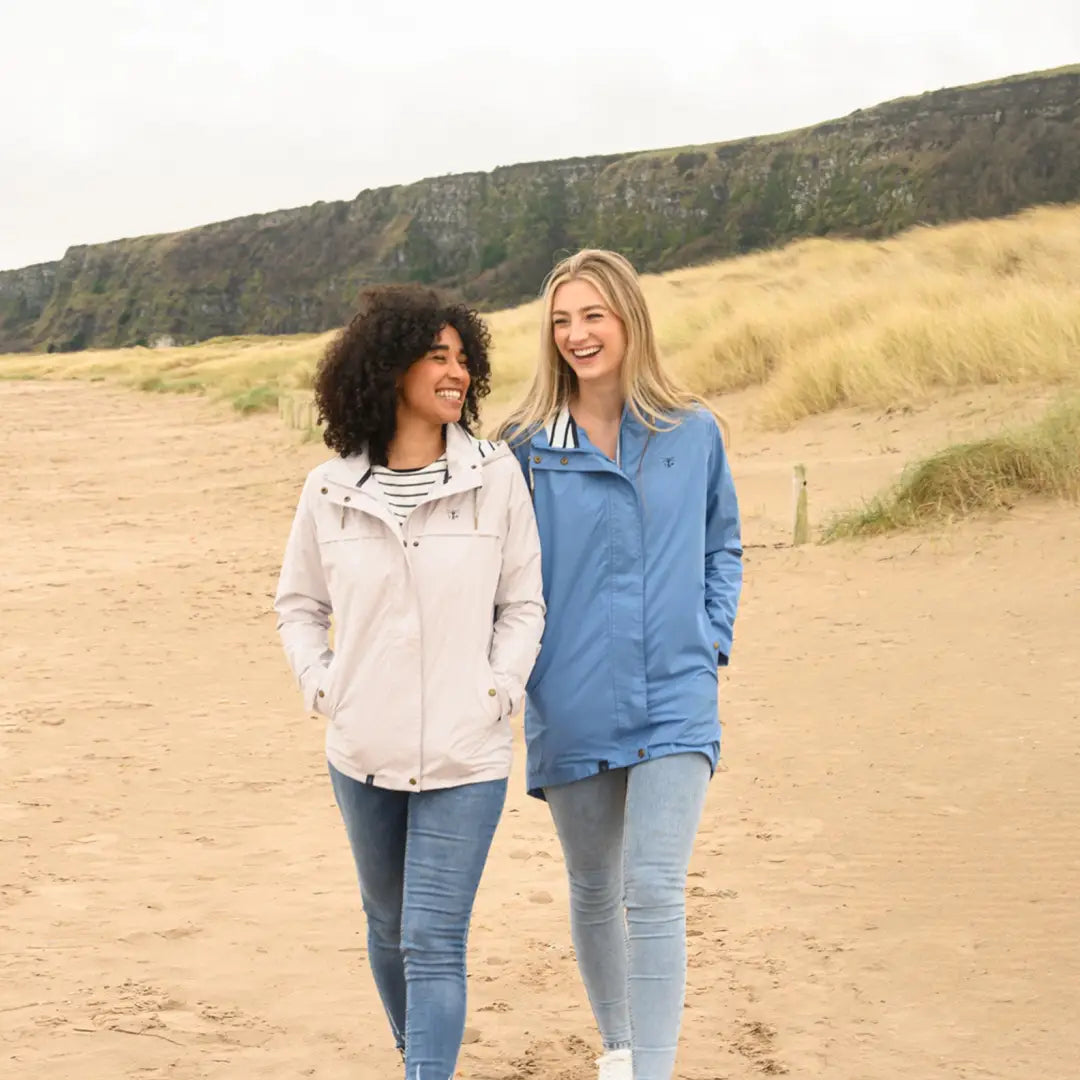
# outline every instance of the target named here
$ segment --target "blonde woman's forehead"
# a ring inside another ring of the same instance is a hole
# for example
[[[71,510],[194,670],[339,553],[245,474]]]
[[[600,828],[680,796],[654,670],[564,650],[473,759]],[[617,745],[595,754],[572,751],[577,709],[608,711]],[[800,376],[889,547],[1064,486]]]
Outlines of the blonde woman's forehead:
[[[609,305],[599,290],[591,282],[578,278],[561,283],[554,291],[552,298],[552,313],[572,314],[594,307],[608,309]]]

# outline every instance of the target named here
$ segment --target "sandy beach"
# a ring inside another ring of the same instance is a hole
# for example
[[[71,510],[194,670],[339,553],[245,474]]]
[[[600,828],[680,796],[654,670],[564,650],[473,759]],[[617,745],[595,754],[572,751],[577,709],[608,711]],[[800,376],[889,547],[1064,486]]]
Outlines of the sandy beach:
[[[980,389],[911,412],[826,414],[783,433],[755,433],[741,422],[752,400],[732,397],[735,470],[744,517],[746,585],[732,667],[722,676],[723,753],[690,872],[688,1005],[677,1074],[683,1080],[743,1080],[768,1074],[848,1080],[1073,1080],[1080,1056],[1080,509],[1038,501],[937,532],[795,549],[789,546],[792,463],[808,465],[813,521],[874,492],[916,454],[1039,411],[1040,402]],[[0,383],[0,672],[0,1075],[17,1080],[384,1079],[398,1076],[396,1058],[366,965],[363,920],[352,865],[324,768],[321,723],[304,714],[277,640],[271,603],[284,541],[304,472],[328,453],[266,415],[242,420],[210,402],[72,382]],[[592,1080],[598,1043],[570,950],[565,879],[546,807],[525,796],[519,752],[509,800],[478,899],[470,946],[470,1014],[459,1074],[469,1080]]]

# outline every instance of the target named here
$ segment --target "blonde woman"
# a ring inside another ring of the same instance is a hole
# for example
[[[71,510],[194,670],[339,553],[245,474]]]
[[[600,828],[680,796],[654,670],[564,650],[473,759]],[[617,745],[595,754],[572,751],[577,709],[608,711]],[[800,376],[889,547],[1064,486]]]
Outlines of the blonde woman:
[[[541,356],[531,389],[503,428],[530,483],[540,535],[547,622],[540,654],[527,686],[526,722],[528,789],[550,806],[568,869],[573,937],[581,973],[603,1041],[600,1080],[668,1080],[673,1075],[686,980],[685,880],[706,791],[719,756],[718,667],[727,664],[743,576],[739,512],[718,419],[705,402],[679,386],[661,364],[647,306],[633,266],[617,253],[586,249],[558,264],[545,282]]]

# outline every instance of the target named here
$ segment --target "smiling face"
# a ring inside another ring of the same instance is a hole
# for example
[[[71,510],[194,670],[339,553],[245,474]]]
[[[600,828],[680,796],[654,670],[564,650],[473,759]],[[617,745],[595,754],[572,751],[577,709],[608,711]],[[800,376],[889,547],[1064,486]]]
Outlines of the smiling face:
[[[401,378],[398,409],[399,418],[425,421],[435,426],[458,422],[461,418],[463,405],[470,382],[467,359],[461,337],[456,329],[446,325],[440,331],[430,350],[412,364]]]
[[[558,352],[574,372],[580,383],[618,382],[627,348],[626,330],[622,321],[608,305],[594,284],[582,279],[570,279],[556,288],[552,301],[552,333]]]

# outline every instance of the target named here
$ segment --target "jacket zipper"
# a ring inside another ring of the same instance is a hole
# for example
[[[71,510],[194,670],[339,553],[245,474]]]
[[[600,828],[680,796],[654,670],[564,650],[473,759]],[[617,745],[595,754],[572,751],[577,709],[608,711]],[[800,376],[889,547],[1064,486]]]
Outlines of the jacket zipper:
[[[423,785],[424,767],[424,724],[425,710],[423,666],[422,627],[419,627],[421,646],[419,650],[421,669],[421,676],[419,680],[420,708],[419,726],[418,769],[416,777],[416,789],[421,790]],[[403,540],[403,551],[413,596],[418,609],[419,601],[416,597],[415,582],[408,553],[409,539],[408,527],[413,519],[411,513],[399,530]],[[479,521],[479,503],[478,499],[479,485],[474,485],[472,489],[473,515],[474,531],[478,531]],[[341,507],[340,528],[344,530],[346,514],[348,507],[343,503]],[[440,501],[437,499],[428,501]]]
[[[416,790],[423,790],[424,770],[425,701],[424,694],[423,646],[423,625],[418,623],[419,644],[418,655],[421,669],[418,681],[420,702],[419,719],[418,761],[416,779]],[[414,606],[419,621],[419,601],[408,551],[409,538],[408,527],[411,522],[411,513],[403,525],[404,544],[403,549]]]

